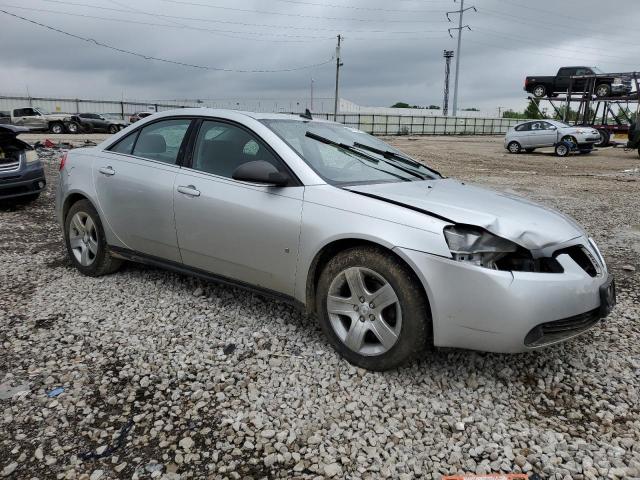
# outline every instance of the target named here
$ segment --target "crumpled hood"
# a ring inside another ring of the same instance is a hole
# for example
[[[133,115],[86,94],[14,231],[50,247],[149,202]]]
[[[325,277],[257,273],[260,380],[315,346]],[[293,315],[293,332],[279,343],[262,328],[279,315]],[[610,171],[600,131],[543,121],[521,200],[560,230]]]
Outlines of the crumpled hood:
[[[573,220],[562,213],[516,196],[462,183],[453,179],[441,179],[437,180],[362,185],[346,187],[349,191],[358,192],[427,212],[456,223],[468,224],[482,227],[494,234],[510,240],[530,250],[540,249],[585,235],[584,230]]]

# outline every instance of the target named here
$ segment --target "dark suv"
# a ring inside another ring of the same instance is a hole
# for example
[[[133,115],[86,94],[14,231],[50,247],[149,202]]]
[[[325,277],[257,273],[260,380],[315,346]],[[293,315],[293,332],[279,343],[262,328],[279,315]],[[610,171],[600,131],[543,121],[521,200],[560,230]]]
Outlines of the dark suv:
[[[26,201],[31,201],[36,199],[46,186],[46,180],[42,163],[32,146],[16,138],[20,133],[27,132],[27,128],[10,125],[0,125],[0,200],[11,198],[19,198]]]

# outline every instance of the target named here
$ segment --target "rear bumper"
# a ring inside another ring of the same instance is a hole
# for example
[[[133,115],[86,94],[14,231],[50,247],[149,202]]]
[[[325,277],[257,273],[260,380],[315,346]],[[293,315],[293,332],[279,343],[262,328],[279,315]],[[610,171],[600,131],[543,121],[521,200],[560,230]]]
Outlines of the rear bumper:
[[[600,275],[591,278],[568,254],[559,255],[557,259],[564,269],[563,273],[509,272],[492,270],[468,265],[448,259],[406,249],[396,249],[397,253],[413,266],[428,294],[433,317],[434,341],[435,346],[464,348],[503,353],[513,353],[526,351],[565,340],[584,332],[609,312],[610,308],[604,308],[600,288],[608,283],[609,278],[604,265]]]
[[[46,178],[42,164],[39,162],[32,165],[29,165],[15,172],[0,174],[0,199],[16,198],[41,192],[46,188]]]

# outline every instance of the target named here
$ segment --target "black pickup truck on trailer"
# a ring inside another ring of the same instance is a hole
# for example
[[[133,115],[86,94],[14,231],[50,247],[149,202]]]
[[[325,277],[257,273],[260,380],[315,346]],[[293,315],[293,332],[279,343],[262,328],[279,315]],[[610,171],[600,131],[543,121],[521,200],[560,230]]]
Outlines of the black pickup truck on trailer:
[[[584,91],[587,80],[586,78],[573,78],[571,77],[592,76],[596,76],[596,82],[594,92],[597,97],[604,97],[628,95],[632,89],[631,79],[617,76],[613,74],[607,74],[594,67],[577,66],[575,67],[563,67],[559,69],[556,76],[526,76],[524,90],[539,98],[547,96],[552,97],[568,91],[570,86],[573,92],[579,92]]]

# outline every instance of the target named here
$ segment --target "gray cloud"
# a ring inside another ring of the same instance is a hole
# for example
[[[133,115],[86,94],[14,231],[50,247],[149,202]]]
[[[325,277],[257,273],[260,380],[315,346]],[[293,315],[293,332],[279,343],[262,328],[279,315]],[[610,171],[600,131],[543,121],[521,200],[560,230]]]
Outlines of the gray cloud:
[[[236,69],[284,68],[318,63],[333,56],[335,33],[345,34],[341,96],[364,105],[389,105],[399,100],[417,104],[441,104],[444,67],[442,49],[455,49],[455,40],[448,37],[445,12],[460,5],[446,0],[384,2],[380,0],[331,0],[330,4],[396,11],[365,10],[296,4],[284,1],[218,0],[209,4],[228,8],[224,9],[178,4],[163,0],[140,0],[134,3],[123,0],[68,0],[90,6],[77,6],[43,0],[0,0],[0,8],[72,33],[140,53],[188,63]],[[525,2],[518,0],[476,0],[479,13],[468,12],[464,18],[474,31],[464,31],[460,88],[460,105],[492,109],[500,107],[522,108],[524,104],[523,79],[528,74],[552,74],[560,65],[591,64],[615,71],[633,70],[640,39],[635,31],[640,15],[636,0],[619,0],[615,9],[600,9],[601,2],[581,0]],[[27,86],[32,94],[117,98],[165,99],[180,98],[306,98],[311,77],[315,79],[317,97],[333,96],[334,64],[291,73],[251,74],[205,71],[145,60],[99,47],[1,14],[0,57],[3,67],[0,73],[1,94],[24,93]],[[116,19],[112,21],[64,15],[53,11]],[[187,20],[166,18],[160,15],[191,17]],[[239,24],[280,25],[275,28]],[[270,15],[256,11],[275,12],[288,15]],[[234,31],[238,33],[207,31],[201,29]],[[124,21],[167,25],[144,25]],[[321,0],[299,0],[321,4]],[[331,20],[305,16],[336,18]],[[205,5],[206,0],[192,0]]]

